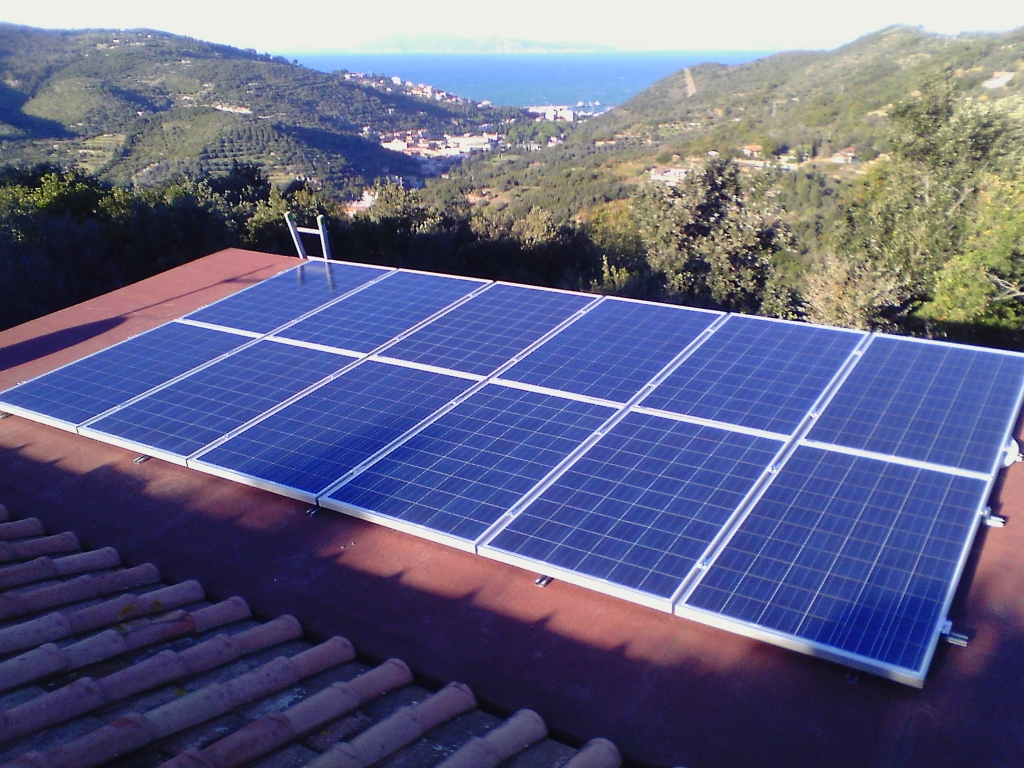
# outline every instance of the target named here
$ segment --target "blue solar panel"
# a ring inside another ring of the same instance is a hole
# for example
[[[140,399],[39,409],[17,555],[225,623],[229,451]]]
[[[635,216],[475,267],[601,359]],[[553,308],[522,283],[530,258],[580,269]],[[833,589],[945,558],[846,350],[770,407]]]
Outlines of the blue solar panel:
[[[242,336],[171,322],[0,394],[0,402],[72,424],[79,424],[95,416],[251,340]]]
[[[362,364],[201,456],[201,461],[261,480],[315,495],[393,440],[473,385],[472,381],[370,361]]]
[[[502,375],[505,379],[624,403],[721,315],[670,306],[608,299],[569,326]]]
[[[267,341],[261,341],[109,415],[90,425],[90,429],[181,456],[187,456],[351,362],[351,358]]]
[[[686,604],[811,642],[910,670],[920,670],[925,661],[961,558],[970,538],[986,488],[986,481],[804,447],[800,447],[744,521],[688,599]]]
[[[592,296],[564,293],[511,285],[497,284],[430,324],[388,350],[386,356],[483,375],[487,375],[596,298]]]
[[[764,430],[787,434],[794,430],[862,339],[861,333],[733,315],[642,402],[643,406]]]
[[[188,319],[264,334],[387,272],[384,268],[337,263],[310,261],[302,264],[297,268],[278,275],[188,315]]]
[[[507,525],[487,546],[665,598],[670,597],[771,461],[783,443],[774,440],[632,412],[618,424],[535,501]]]
[[[332,492],[329,498],[473,542],[574,449],[584,442],[614,411],[610,408],[491,385],[480,391],[397,448],[347,484]]]
[[[464,279],[410,272],[397,272],[344,300],[325,309],[285,330],[280,335],[288,338],[366,353],[404,331],[479,287],[481,282]]]
[[[948,344],[935,344],[881,336],[875,338],[809,434],[813,440],[988,473],[1002,450],[1007,430],[1017,418],[1017,400],[1024,382],[1024,356],[1004,354]]]
[[[451,277],[333,263],[309,262],[189,316],[211,327],[174,322],[1,394],[0,408],[62,426],[80,426],[81,433],[174,459],[196,455],[187,465],[391,524],[456,545],[486,541],[480,552],[649,605],[672,606],[679,613],[916,684],[923,676],[1009,429],[1024,389],[1024,356],[878,335],[856,355],[866,333]],[[850,373],[804,441],[777,475],[766,471],[844,365]],[[621,413],[608,405],[627,402],[693,343],[691,353],[637,406]],[[571,318],[571,322],[501,375],[509,381],[476,384]],[[738,513],[760,478],[768,483],[760,500]],[[390,343],[380,359],[353,361],[352,352],[371,353]],[[613,412],[624,417],[606,434],[597,432]],[[250,340],[292,322],[279,339]],[[294,396],[331,375],[332,380],[286,405]],[[349,472],[383,454],[353,477]]]

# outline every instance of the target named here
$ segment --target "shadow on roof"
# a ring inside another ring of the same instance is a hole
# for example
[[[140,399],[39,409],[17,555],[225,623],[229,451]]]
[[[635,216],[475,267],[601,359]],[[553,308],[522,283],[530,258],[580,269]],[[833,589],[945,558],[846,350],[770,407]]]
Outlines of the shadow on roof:
[[[0,348],[0,371],[4,371],[46,356],[81,343],[117,327],[125,322],[124,316],[118,316],[63,329],[38,336]]]
[[[487,708],[502,716],[524,706],[539,711],[557,736],[577,746],[597,734],[613,739],[635,766],[895,766],[1016,763],[1024,745],[1024,604],[988,611],[985,595],[994,585],[979,576],[970,597],[966,628],[985,648],[975,663],[964,660],[972,652],[940,646],[923,692],[867,675],[848,676],[846,669],[558,582],[539,591],[531,574],[330,512],[307,516],[304,504],[156,461],[135,466],[132,454],[15,418],[0,423],[0,499],[16,517],[38,516],[51,531],[75,530],[86,548],[116,546],[126,566],[153,561],[169,582],[200,579],[213,600],[241,594],[261,619],[292,612],[316,640],[342,633],[372,661],[400,656],[430,685],[456,678],[470,685]],[[1024,594],[1024,575],[1013,572],[1017,594]]]

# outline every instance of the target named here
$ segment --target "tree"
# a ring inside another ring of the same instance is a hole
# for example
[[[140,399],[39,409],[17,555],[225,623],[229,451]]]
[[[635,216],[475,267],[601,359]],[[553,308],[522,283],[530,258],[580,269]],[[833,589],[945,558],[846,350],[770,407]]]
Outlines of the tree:
[[[812,268],[806,278],[802,295],[806,317],[809,321],[820,324],[867,330],[892,330],[896,327],[890,319],[901,314],[901,280],[899,276],[875,264],[863,254],[851,254],[844,256],[828,253]]]
[[[1024,182],[1018,174],[1017,178],[989,178],[979,194],[979,201],[963,252],[948,260],[936,275],[932,294],[918,313],[922,318],[937,325],[947,332],[954,332],[951,326],[974,326],[972,335],[985,337],[984,328],[1017,334],[1024,320]],[[1021,340],[1017,338],[1002,341],[1020,346]]]
[[[525,247],[532,248],[548,245],[554,242],[559,234],[559,229],[555,225],[551,213],[539,207],[535,206],[530,209],[525,217],[515,221],[512,227],[512,234],[518,238]]]
[[[645,185],[632,197],[632,208],[646,252],[646,260],[652,271],[662,276],[666,297],[676,300],[718,307],[737,312],[783,314],[788,312],[788,300],[777,284],[773,256],[789,244],[789,233],[775,207],[765,193],[763,179],[752,188],[744,188],[737,163],[727,159],[712,159],[703,168],[689,174],[680,186]]]
[[[1019,124],[1003,110],[959,98],[952,73],[947,72],[923,83],[917,96],[894,106],[889,115],[891,127],[889,160],[872,171],[847,199],[832,245],[833,256],[820,259],[810,271],[804,293],[809,316],[823,318],[835,313],[834,302],[847,303],[856,295],[866,302],[858,312],[847,314],[860,327],[912,330],[937,317],[976,317],[991,291],[984,270],[963,261],[979,215],[985,217],[978,203],[984,187],[1013,166],[1010,149],[1021,144]],[[859,287],[843,297],[831,297],[821,288],[841,275]],[[954,311],[956,302],[965,302],[965,313]]]

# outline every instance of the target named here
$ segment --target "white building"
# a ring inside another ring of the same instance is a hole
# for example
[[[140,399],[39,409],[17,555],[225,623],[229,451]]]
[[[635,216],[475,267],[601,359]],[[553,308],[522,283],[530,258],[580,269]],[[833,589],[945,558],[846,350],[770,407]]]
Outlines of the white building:
[[[576,118],[576,112],[568,106],[562,105],[558,106],[554,105],[540,105],[536,106],[527,107],[527,111],[540,116],[540,118],[553,122],[559,120],[570,122],[574,122]]]
[[[672,187],[678,186],[685,178],[688,173],[688,169],[682,168],[673,168],[662,166],[655,166],[649,170],[649,177],[652,182],[659,183]]]

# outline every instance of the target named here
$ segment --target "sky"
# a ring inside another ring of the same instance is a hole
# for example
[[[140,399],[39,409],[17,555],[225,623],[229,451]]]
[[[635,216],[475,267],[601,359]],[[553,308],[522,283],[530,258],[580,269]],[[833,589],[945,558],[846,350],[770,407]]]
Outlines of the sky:
[[[851,4],[816,0],[776,0],[770,3],[751,0],[631,0],[626,3],[589,0],[518,0],[514,3],[456,0],[440,4],[417,0],[375,2],[344,0],[307,0],[297,5],[211,0],[173,0],[169,2],[141,2],[137,0],[42,0],[8,4],[0,13],[1,21],[48,28],[150,28],[274,54],[340,51],[391,35],[441,34],[472,38],[495,36],[549,42],[573,42],[605,45],[627,50],[752,51],[832,48],[894,23],[922,26],[932,32],[955,34],[966,31],[1003,31],[1024,26],[1024,2],[1017,0],[859,0]]]

